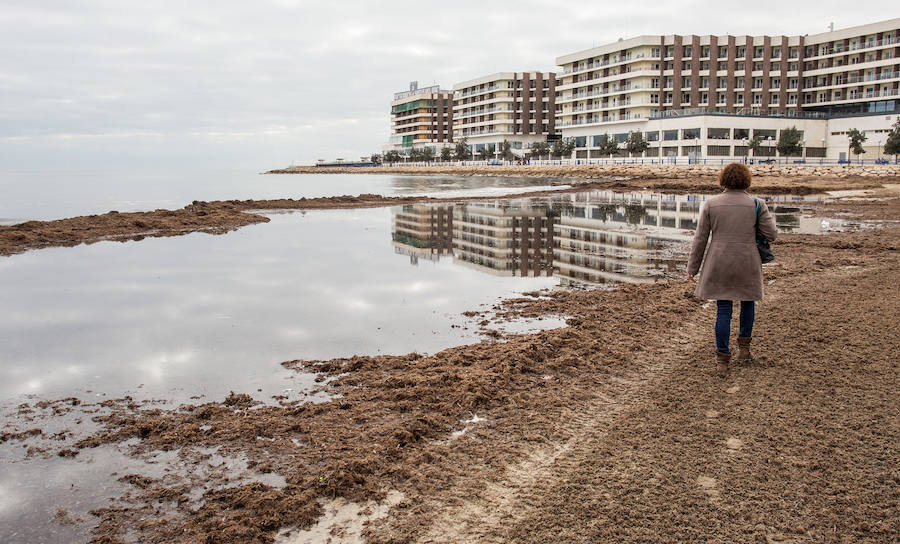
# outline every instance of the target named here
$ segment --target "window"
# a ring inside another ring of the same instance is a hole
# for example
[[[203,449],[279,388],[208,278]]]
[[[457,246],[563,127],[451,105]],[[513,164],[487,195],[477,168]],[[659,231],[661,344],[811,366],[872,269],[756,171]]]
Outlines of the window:
[[[770,138],[774,140],[777,134],[777,131],[773,129],[753,129],[753,136],[755,137],[759,136],[765,140]]]
[[[683,89],[687,89],[691,88],[691,78],[689,77],[682,77],[681,86]]]
[[[682,97],[681,102],[683,104],[690,103],[690,93],[682,93]]]
[[[649,142],[655,142],[659,141],[659,133],[660,132],[656,131],[645,132],[645,139]]]
[[[728,50],[727,46],[719,46],[718,49],[718,58],[727,58],[727,54]]]
[[[658,78],[652,78],[651,80],[650,87],[655,89],[660,87],[659,86],[660,79]]]
[[[727,86],[727,78],[725,77],[719,77],[717,81],[717,88],[722,89],[726,88]]]
[[[731,136],[731,128],[707,128],[707,138],[712,139],[729,139]]]
[[[682,55],[684,58],[688,58],[692,57],[693,50],[693,46],[684,46]]]
[[[736,77],[735,80],[735,88],[738,89],[743,89],[744,87],[744,77]]]
[[[760,46],[754,49],[754,58],[762,58],[764,55],[764,48]]]
[[[721,62],[718,62],[718,67],[716,68],[720,71],[727,71],[727,62],[723,61],[719,61]]]
[[[707,148],[707,154],[710,156],[729,156],[731,150],[730,146],[725,145],[727,146],[708,145]]]
[[[619,144],[623,143],[627,141],[628,135],[627,133],[617,133],[612,136],[615,142]]]
[[[704,46],[702,49],[701,57],[708,58],[710,55],[710,46]]]
[[[772,51],[771,58],[776,59],[781,57],[781,47],[777,46],[772,48]]]
[[[682,129],[682,139],[688,140],[689,139],[696,139],[700,138],[700,133],[701,133],[699,128],[694,128],[690,129]]]
[[[736,52],[736,56],[737,58],[741,58],[745,57],[746,48],[743,46],[739,47],[737,47]]]
[[[733,138],[737,140],[748,139],[749,137],[749,129],[743,128],[734,128],[734,134]]]
[[[663,140],[666,141],[673,141],[678,139],[678,130],[666,130],[664,131],[663,132]]]
[[[702,77],[700,83],[700,87],[703,88],[709,88],[709,77]]]
[[[770,88],[773,89],[780,89],[781,85],[780,80],[780,78],[773,78],[771,81]]]
[[[659,47],[655,47],[651,49],[651,57],[656,58],[660,57],[661,48]]]

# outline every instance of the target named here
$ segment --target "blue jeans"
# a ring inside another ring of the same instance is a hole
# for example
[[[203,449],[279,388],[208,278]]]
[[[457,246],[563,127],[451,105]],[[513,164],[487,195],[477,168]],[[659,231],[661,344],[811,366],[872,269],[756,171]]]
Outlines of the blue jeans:
[[[717,316],[715,328],[716,347],[718,352],[729,353],[729,347],[730,329],[733,310],[733,303],[729,300],[717,300]],[[751,337],[755,316],[755,305],[754,301],[740,301],[739,334],[740,337]]]

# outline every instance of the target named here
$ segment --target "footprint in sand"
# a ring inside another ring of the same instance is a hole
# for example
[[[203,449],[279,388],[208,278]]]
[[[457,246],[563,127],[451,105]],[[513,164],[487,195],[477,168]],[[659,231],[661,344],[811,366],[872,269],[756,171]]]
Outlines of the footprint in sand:
[[[736,386],[736,385],[726,389],[726,393],[731,394],[733,394],[739,391],[740,391],[740,386]]]
[[[726,440],[726,447],[730,450],[734,450],[732,451],[738,450],[742,448],[744,444],[740,439],[731,437]]]
[[[712,500],[718,499],[720,495],[720,491],[716,488],[717,484],[716,480],[713,478],[705,476],[699,476],[696,481],[699,486],[704,493]]]
[[[716,410],[707,410],[705,413],[705,417],[711,419],[718,418],[720,414],[720,412]]]

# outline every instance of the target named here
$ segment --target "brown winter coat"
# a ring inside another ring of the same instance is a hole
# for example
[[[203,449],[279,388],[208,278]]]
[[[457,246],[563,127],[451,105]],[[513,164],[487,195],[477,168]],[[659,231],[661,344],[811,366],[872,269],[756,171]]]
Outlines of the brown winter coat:
[[[717,300],[758,301],[763,299],[763,283],[761,262],[755,243],[755,230],[756,212],[753,197],[744,191],[727,190],[721,194],[709,199],[702,207],[688,263],[688,273],[694,277],[700,271],[696,294],[700,298]],[[769,211],[763,199],[758,199],[760,206],[760,230],[768,241],[776,239],[777,230],[773,215]],[[704,255],[710,234],[712,234],[708,252]]]

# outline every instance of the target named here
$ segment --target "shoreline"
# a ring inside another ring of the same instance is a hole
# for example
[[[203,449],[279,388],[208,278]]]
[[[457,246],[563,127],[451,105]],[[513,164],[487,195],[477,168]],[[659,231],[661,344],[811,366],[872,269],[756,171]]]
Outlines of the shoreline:
[[[372,167],[337,167],[295,166],[267,171],[260,174],[393,174],[479,176],[492,177],[535,177],[601,179],[616,177],[632,179],[681,179],[714,178],[725,164],[695,164],[689,165],[649,164],[633,163],[593,164],[490,165],[409,165],[397,164]],[[900,180],[900,164],[878,165],[819,165],[811,164],[747,164],[755,178],[790,177],[805,181],[816,179],[894,178]]]
[[[131,440],[131,455],[142,459],[161,451],[177,451],[185,462],[205,461],[201,450],[217,447],[220,455],[245,456],[254,470],[284,477],[283,487],[258,483],[230,484],[227,475],[209,478],[199,500],[180,480],[125,474],[132,490],[112,506],[98,509],[93,542],[118,542],[127,527],[146,541],[272,542],[278,528],[308,528],[318,520],[341,541],[341,521],[329,527],[321,514],[350,504],[385,511],[380,519],[372,517],[363,534],[370,543],[448,541],[496,542],[698,540],[824,540],[834,535],[884,543],[898,530],[896,468],[900,458],[900,424],[893,400],[900,378],[894,359],[900,338],[870,339],[900,317],[895,282],[900,275],[899,226],[883,229],[823,235],[784,235],[779,241],[777,262],[764,268],[768,289],[758,315],[754,365],[735,367],[727,380],[715,378],[711,344],[715,306],[694,298],[685,282],[627,285],[617,289],[539,291],[501,302],[497,318],[570,314],[567,327],[455,347],[425,356],[358,356],[320,361],[287,361],[284,367],[320,374],[331,401],[259,406],[240,392],[218,401],[170,409],[142,409],[127,400],[105,401],[112,412],[93,419],[102,429],[90,437],[47,454],[78,457],[81,450]],[[898,217],[900,199],[842,203],[868,219]],[[27,445],[31,436],[9,438]],[[365,514],[352,517],[361,526]]]
[[[442,197],[426,196],[385,196],[368,194],[296,199],[197,201],[180,209],[121,213],[117,211],[48,221],[29,221],[12,225],[0,225],[0,256],[8,256],[31,250],[52,247],[69,247],[101,241],[138,241],[148,237],[178,236],[196,232],[223,234],[248,225],[270,221],[266,216],[252,213],[253,210],[276,209],[336,209],[378,207],[417,203],[448,203],[548,196],[594,190],[633,191],[654,191],[676,193],[714,193],[720,189],[713,177],[689,178],[648,178],[565,181],[570,187],[556,190],[515,193],[499,196]],[[754,177],[752,191],[757,194],[790,194],[805,195],[841,190],[877,189],[888,180],[867,178],[824,178],[764,177]]]

